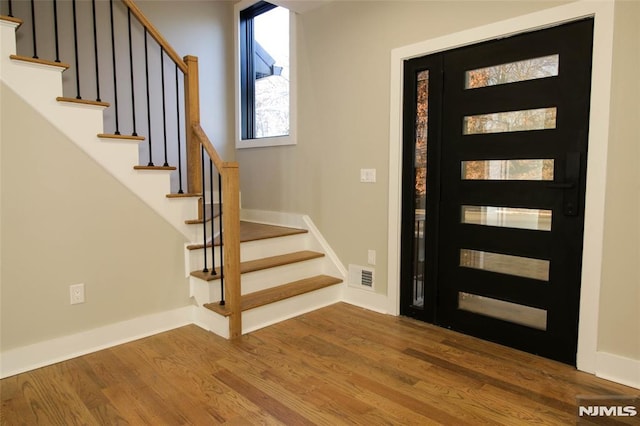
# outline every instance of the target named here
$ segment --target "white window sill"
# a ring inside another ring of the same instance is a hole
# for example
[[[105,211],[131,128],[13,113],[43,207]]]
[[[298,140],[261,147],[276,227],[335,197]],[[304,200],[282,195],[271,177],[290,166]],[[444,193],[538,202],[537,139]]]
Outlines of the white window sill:
[[[296,141],[295,138],[289,135],[290,136],[273,137],[250,139],[236,140],[236,149],[258,148],[265,147],[281,146],[292,145],[296,145]]]

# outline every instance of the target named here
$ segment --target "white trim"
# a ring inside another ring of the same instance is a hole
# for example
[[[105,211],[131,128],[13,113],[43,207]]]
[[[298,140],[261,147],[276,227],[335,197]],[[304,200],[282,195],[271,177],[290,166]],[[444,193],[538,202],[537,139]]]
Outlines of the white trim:
[[[0,378],[4,378],[104,349],[194,323],[194,306],[187,306],[178,309],[152,314],[116,323],[79,333],[8,350],[1,353]]]
[[[578,369],[592,373],[596,371],[599,301],[603,245],[604,209],[609,121],[611,70],[613,43],[613,25],[614,3],[610,0],[597,2],[580,1],[422,42],[394,49],[391,55],[391,91],[389,173],[388,284],[389,312],[399,314],[399,300],[400,250],[402,147],[402,89],[403,85],[402,70],[404,60],[479,42],[539,29],[590,16],[595,17],[591,102],[587,175],[586,208],[577,363]]]
[[[384,294],[377,293],[361,288],[345,285],[343,300],[346,303],[379,313],[384,314],[388,314],[397,316],[398,314],[389,310],[390,305],[387,296]]]
[[[299,295],[293,298],[285,299],[243,312],[242,325],[242,334],[246,334],[266,327],[322,308],[337,303],[341,301],[341,286],[337,284],[311,292]]]
[[[334,275],[337,275],[346,282],[347,271],[337,255],[308,215],[304,215],[302,218],[306,228],[320,246],[326,257],[329,259],[335,270],[330,272]]]
[[[290,18],[289,22],[290,26],[289,37],[290,41],[289,50],[289,73],[290,77],[289,84],[289,135],[284,136],[252,139],[242,139],[241,122],[241,115],[240,58],[240,12],[245,9],[258,2],[260,0],[244,0],[234,5],[234,73],[235,125],[235,143],[236,149],[243,149],[293,145],[297,145],[297,81],[298,77],[297,70],[297,17],[295,11],[290,9]]]
[[[635,360],[604,352],[597,352],[596,357],[597,361],[596,376],[625,385],[640,389],[640,360]]]

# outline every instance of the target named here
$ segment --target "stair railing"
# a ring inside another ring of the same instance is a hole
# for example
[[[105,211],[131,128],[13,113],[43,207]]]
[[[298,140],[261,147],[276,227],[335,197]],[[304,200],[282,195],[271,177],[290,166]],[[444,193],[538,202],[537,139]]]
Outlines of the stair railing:
[[[20,19],[27,28],[17,34],[18,54],[28,50],[33,62],[61,64],[63,59],[71,59],[74,65],[63,76],[64,92],[73,92],[74,96],[59,98],[65,101],[89,103],[105,106],[105,127],[114,131],[101,137],[141,140],[146,135],[146,143],[140,147],[140,156],[146,160],[146,165],[137,165],[137,169],[172,169],[172,192],[177,196],[200,195],[199,218],[203,224],[204,271],[221,275],[221,302],[231,314],[229,318],[229,338],[241,336],[239,220],[239,171],[237,162],[224,162],[201,127],[200,116],[198,61],[196,56],[181,57],[132,0],[110,0],[106,2],[68,0],[24,1],[0,0],[0,14]],[[214,249],[217,245],[222,264],[216,269]],[[210,270],[206,253],[210,246],[212,257]],[[155,165],[154,155],[162,157],[162,166]],[[219,206],[217,238],[215,204]],[[175,114],[168,112],[168,106],[174,103]],[[217,198],[215,193],[214,176],[217,176]],[[187,194],[184,189],[183,175],[186,179]],[[86,92],[96,96],[87,100]],[[207,216],[207,198],[209,202],[209,212]],[[207,233],[207,221],[211,229]],[[207,195],[207,174],[209,190]]]

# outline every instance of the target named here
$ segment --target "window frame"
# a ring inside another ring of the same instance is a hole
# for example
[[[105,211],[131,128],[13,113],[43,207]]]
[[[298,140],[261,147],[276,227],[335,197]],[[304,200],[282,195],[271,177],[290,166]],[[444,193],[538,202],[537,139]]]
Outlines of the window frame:
[[[289,134],[280,136],[256,138],[246,137],[245,130],[251,123],[255,117],[254,105],[245,107],[249,110],[244,114],[246,99],[252,99],[253,84],[247,84],[248,90],[243,90],[243,79],[247,80],[251,78],[251,72],[252,64],[246,59],[249,55],[253,56],[251,50],[243,56],[243,45],[246,41],[246,36],[252,36],[253,29],[251,25],[242,24],[245,17],[252,18],[279,6],[273,1],[267,3],[262,0],[244,0],[234,5],[235,39],[235,115],[236,149],[289,145],[297,144],[296,136],[297,124],[296,117],[297,93],[296,86],[297,74],[295,42],[296,38],[295,13],[289,10],[289,55],[290,59],[289,100]]]

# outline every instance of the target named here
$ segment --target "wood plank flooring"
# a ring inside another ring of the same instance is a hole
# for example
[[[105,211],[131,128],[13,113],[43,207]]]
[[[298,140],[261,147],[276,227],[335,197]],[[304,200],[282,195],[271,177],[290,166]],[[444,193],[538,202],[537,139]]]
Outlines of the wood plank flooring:
[[[376,314],[347,304],[340,303],[243,336],[236,342],[230,342],[194,326],[188,326],[2,380],[0,384],[2,407],[0,417],[2,425],[105,425],[120,424],[143,425],[221,424],[240,425],[310,425],[415,425],[538,424],[561,425],[576,424],[577,395],[639,395],[640,390],[618,385],[575,370],[568,366],[409,319]]]

